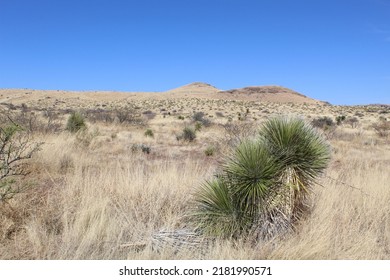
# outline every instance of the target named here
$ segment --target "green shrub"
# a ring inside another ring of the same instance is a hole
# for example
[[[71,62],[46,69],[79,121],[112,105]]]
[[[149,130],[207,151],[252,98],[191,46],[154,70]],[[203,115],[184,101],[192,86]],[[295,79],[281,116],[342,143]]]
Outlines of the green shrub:
[[[153,139],[154,135],[154,134],[152,130],[151,129],[147,129],[144,134],[146,137],[152,137]]]
[[[142,143],[140,147],[142,152],[146,154],[150,154],[151,150],[151,147],[147,145],[143,144]]]
[[[292,229],[295,222],[301,218],[307,209],[307,200],[310,189],[316,179],[327,166],[330,158],[330,149],[321,134],[311,126],[302,120],[297,118],[293,119],[280,117],[268,120],[261,128],[259,135],[255,140],[245,140],[240,143],[222,165],[222,171],[216,175],[214,179],[203,184],[195,195],[195,208],[192,216],[197,228],[208,234],[225,237],[236,237],[252,233],[257,239],[268,239]]]
[[[186,141],[192,142],[193,141],[196,139],[196,132],[194,128],[188,127],[186,127],[183,129],[182,138],[183,139]]]
[[[342,115],[341,116],[337,116],[336,119],[337,125],[341,125],[344,120],[345,122],[346,116]]]
[[[73,133],[86,128],[85,118],[84,117],[81,113],[77,112],[73,112],[69,117],[67,122],[66,129],[71,132]]]
[[[195,130],[196,132],[201,131],[202,125],[202,123],[200,122],[196,122],[195,125]]]
[[[213,156],[215,152],[215,147],[213,146],[208,146],[205,150],[204,152],[206,156]]]

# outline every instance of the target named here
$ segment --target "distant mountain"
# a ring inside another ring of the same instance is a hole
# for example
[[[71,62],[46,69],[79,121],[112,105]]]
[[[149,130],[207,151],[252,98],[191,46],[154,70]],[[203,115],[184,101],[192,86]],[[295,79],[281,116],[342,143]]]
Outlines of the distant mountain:
[[[249,100],[255,100],[271,102],[278,102],[285,103],[283,102],[303,103],[322,103],[322,102],[315,100],[293,90],[284,87],[278,86],[251,86],[242,88],[223,91],[220,92],[220,94],[230,95],[233,98],[245,98]]]
[[[236,89],[226,90],[221,90],[209,84],[201,82],[195,82],[164,92],[127,92],[105,91],[74,91],[52,90],[11,89],[0,89],[0,102],[20,104],[26,102],[37,100],[44,100],[47,102],[51,100],[60,100],[71,99],[74,101],[80,99],[94,101],[110,101],[128,99],[156,99],[160,100],[167,99],[195,98],[208,99],[235,100],[250,101],[288,103],[286,102],[296,103],[321,104],[325,106],[326,102],[319,101],[306,96],[293,90],[279,86],[253,86]]]
[[[306,97],[304,95],[290,89],[284,87],[278,86],[249,86],[251,87],[246,87],[238,89],[235,89],[224,91],[225,93],[236,94],[234,93],[243,94],[280,94],[285,93],[294,94],[302,97]]]
[[[186,85],[167,91],[167,93],[170,93],[170,97],[192,97],[212,99],[233,99],[247,101],[254,101],[275,102],[284,103],[288,102],[297,103],[311,103],[309,104],[318,103],[323,104],[323,102],[310,98],[293,90],[279,86],[253,86],[236,89],[226,90],[221,90],[209,84],[200,82],[197,82]]]
[[[201,82],[195,82],[190,84],[189,84],[170,90],[167,92],[176,93],[216,93],[220,91],[222,91],[221,90],[209,84]]]

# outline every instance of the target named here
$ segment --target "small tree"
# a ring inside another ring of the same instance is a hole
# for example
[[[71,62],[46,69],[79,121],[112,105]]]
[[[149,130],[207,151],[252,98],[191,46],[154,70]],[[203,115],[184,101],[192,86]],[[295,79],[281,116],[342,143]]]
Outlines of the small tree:
[[[7,116],[8,121],[0,125],[0,203],[7,201],[12,198],[23,189],[23,188],[16,184],[16,178],[18,177],[27,175],[28,173],[27,165],[28,161],[41,145],[41,143],[33,143],[31,140],[31,135],[25,130],[17,124],[12,121],[12,119]]]

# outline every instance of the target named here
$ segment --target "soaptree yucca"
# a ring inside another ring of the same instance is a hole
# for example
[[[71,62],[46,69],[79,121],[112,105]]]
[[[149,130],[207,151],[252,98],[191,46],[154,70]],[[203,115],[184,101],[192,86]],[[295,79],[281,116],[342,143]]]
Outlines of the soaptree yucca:
[[[300,219],[307,209],[307,198],[312,185],[326,167],[330,158],[330,149],[323,137],[317,130],[300,118],[277,117],[266,121],[261,128],[257,139],[243,141],[225,161],[219,174],[212,180],[203,184],[195,194],[194,220],[198,228],[208,234],[227,237],[235,237],[249,233],[253,234],[258,238],[266,239],[292,229],[295,222]]]

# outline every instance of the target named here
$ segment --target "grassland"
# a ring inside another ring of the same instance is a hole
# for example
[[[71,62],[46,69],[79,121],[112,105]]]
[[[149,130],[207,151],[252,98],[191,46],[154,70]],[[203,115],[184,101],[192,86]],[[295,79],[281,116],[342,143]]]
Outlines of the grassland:
[[[96,101],[71,98],[64,100],[48,95],[44,98],[14,101],[4,98],[1,106],[3,114],[9,114],[31,130],[34,142],[44,142],[40,149],[29,162],[29,174],[16,183],[30,186],[6,203],[0,203],[0,259],[390,259],[390,137],[379,133],[373,125],[390,116],[390,108],[382,106],[335,106],[317,103],[275,103],[255,101],[193,98],[195,97],[162,99],[148,98],[111,100],[102,98]],[[357,122],[346,122],[325,128],[324,133],[333,148],[331,164],[312,192],[312,206],[309,215],[297,225],[295,231],[268,241],[228,240],[206,240],[202,246],[177,246],[168,240],[156,249],[156,240],[168,232],[192,231],[186,217],[191,210],[192,194],[203,181],[211,178],[238,138],[253,136],[258,126],[268,117],[277,114],[298,115],[310,121],[323,116],[333,118],[343,115],[348,119],[356,118]],[[71,111],[80,111],[86,116],[87,130],[77,133],[71,133],[65,130],[66,121]],[[195,127],[193,114],[201,111],[208,121],[199,127],[194,142],[179,138],[186,126]],[[148,128],[153,132],[153,136],[144,134]],[[148,146],[149,152],[142,148]]]

